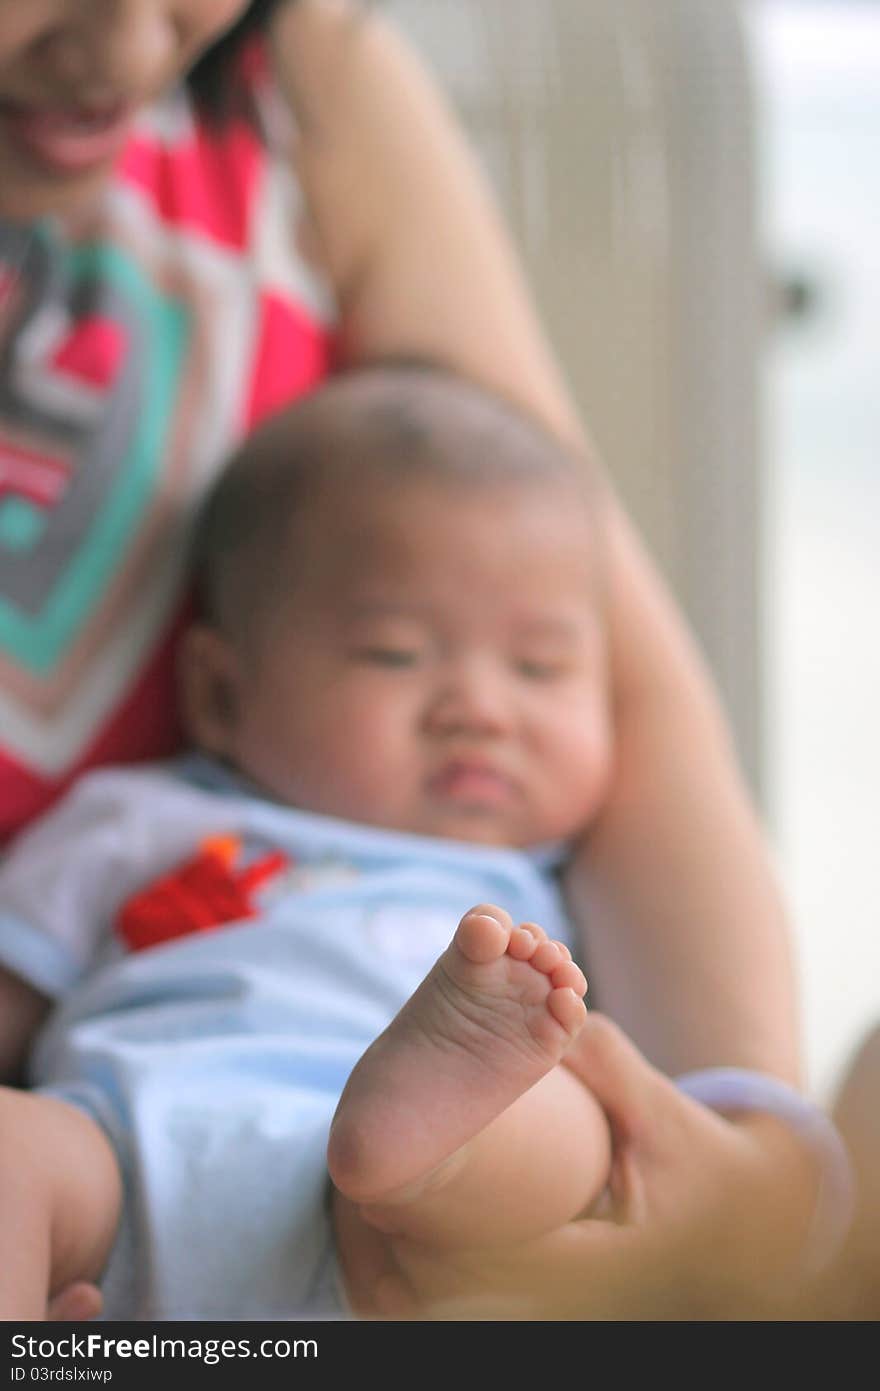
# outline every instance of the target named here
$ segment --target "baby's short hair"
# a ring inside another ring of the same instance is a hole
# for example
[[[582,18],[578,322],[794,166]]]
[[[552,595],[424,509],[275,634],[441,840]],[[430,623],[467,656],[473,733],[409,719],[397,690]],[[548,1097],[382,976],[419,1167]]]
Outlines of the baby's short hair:
[[[307,519],[311,501],[328,490],[343,490],[371,471],[378,483],[394,484],[422,477],[452,485],[479,487],[513,483],[557,483],[583,500],[587,517],[595,512],[596,488],[587,464],[532,418],[507,400],[435,364],[410,360],[381,362],[344,372],[267,420],[239,449],[212,489],[197,521],[192,550],[195,581],[201,616],[233,640],[248,630],[261,605],[263,592],[275,594],[290,548],[291,528]]]

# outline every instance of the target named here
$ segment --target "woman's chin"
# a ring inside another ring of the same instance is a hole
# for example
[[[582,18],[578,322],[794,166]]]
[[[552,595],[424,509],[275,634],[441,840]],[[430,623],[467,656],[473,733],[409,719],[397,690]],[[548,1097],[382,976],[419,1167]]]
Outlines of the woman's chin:
[[[49,217],[64,217],[82,210],[96,197],[106,180],[112,166],[112,160],[85,170],[63,174],[42,169],[15,156],[0,142],[0,219],[12,222],[30,222]]]

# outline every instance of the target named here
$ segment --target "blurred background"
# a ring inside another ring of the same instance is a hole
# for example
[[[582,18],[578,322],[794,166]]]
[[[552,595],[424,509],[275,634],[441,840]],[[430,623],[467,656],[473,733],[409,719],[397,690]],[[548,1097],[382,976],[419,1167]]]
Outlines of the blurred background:
[[[727,704],[743,764],[761,806],[796,923],[810,1089],[824,1101],[858,1038],[880,1014],[880,916],[873,878],[880,828],[874,797],[880,781],[880,0],[388,0],[387,9],[427,57],[461,116],[505,210],[550,333],[601,454],[659,563],[692,620]]]

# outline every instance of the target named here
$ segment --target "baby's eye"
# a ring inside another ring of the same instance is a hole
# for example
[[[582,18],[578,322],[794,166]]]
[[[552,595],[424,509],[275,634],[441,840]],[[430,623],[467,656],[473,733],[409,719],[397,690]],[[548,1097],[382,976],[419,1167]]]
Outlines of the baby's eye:
[[[355,653],[356,659],[370,665],[394,669],[401,669],[415,666],[419,659],[419,653],[416,649],[399,647],[383,646],[370,646],[357,649]]]

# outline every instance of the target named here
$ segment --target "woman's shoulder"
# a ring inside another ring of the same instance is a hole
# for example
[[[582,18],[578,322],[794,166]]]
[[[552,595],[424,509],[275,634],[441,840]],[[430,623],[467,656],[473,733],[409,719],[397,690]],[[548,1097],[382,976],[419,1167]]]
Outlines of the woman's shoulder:
[[[339,303],[343,349],[353,361],[404,350],[444,360],[466,371],[471,368],[474,300],[480,301],[481,268],[473,273],[470,263],[487,251],[494,263],[499,246],[496,222],[472,157],[444,95],[414,47],[374,5],[353,0],[298,0],[277,10],[268,34],[273,70],[297,124],[295,166],[313,221],[314,240]],[[488,362],[498,356],[494,335]]]
[[[379,22],[373,7],[358,0],[283,0],[275,9],[268,30],[270,41],[290,72],[305,84],[319,88],[321,74],[336,61],[342,44],[348,42],[355,33],[362,34],[365,24],[374,30]]]
[[[324,144],[331,134],[354,141],[366,134],[363,126],[350,120],[355,113],[366,119],[367,133],[388,106],[403,97],[415,122],[419,117],[416,88],[426,83],[425,66],[399,30],[373,5],[355,0],[288,0],[277,8],[266,36],[273,63],[302,128],[301,133],[308,142],[312,137]]]

